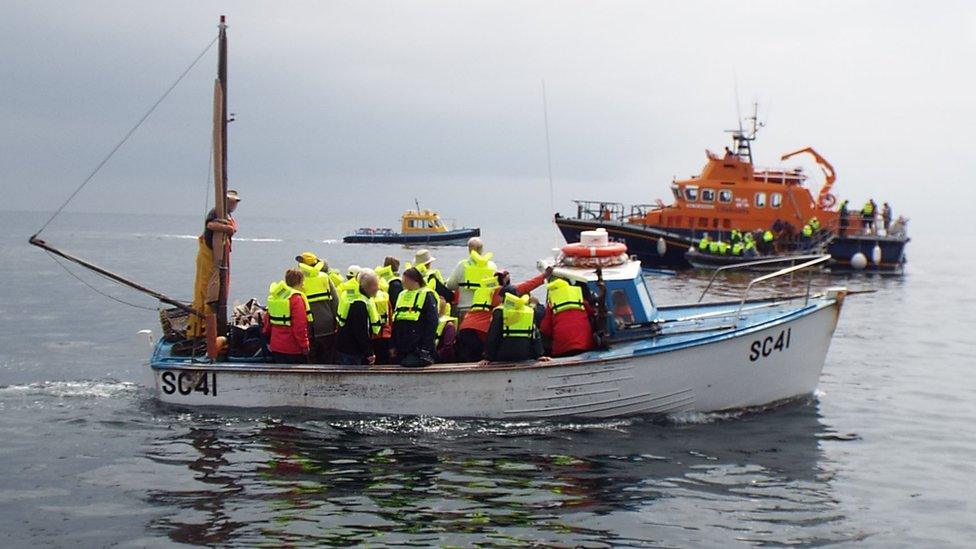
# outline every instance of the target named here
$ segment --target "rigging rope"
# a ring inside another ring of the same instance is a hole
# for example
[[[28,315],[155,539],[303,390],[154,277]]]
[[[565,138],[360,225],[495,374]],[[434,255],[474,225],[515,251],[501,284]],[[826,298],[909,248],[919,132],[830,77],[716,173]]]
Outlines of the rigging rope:
[[[159,307],[150,307],[129,302],[106,293],[95,287],[72,271],[54,255],[49,252],[46,253],[63,269],[71,276],[98,294],[117,302],[135,308],[153,311],[158,311]]]
[[[92,171],[67,199],[52,215],[41,227],[35,234],[35,236],[39,235],[64,209],[76,196],[94,177],[109,160],[127,141],[165,99],[213,46],[217,41],[219,37],[214,37],[206,47],[180,75],[174,82],[115,146],[96,166]]]

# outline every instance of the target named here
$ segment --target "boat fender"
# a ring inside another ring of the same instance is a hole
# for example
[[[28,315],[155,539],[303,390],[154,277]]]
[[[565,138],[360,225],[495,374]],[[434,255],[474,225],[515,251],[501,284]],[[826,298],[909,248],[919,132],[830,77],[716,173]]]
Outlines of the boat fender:
[[[882,259],[882,251],[879,245],[880,244],[876,244],[872,250],[872,262],[876,264],[880,264]]]
[[[659,256],[664,256],[667,251],[667,242],[663,237],[659,237],[657,241],[657,252]]]
[[[851,258],[850,263],[852,268],[856,270],[862,270],[866,268],[867,264],[867,259],[865,255],[861,252],[856,252]]]
[[[612,242],[605,246],[586,246],[581,243],[568,244],[562,248],[562,252],[567,256],[576,257],[614,257],[627,252],[627,246],[622,243]]]

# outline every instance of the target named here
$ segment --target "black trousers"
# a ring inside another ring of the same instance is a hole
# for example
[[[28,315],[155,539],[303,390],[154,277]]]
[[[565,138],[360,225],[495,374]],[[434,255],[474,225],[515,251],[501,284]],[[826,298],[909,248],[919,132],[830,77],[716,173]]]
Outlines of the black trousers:
[[[272,356],[273,362],[283,364],[305,364],[306,360],[305,356],[301,354],[291,354],[272,352]]]

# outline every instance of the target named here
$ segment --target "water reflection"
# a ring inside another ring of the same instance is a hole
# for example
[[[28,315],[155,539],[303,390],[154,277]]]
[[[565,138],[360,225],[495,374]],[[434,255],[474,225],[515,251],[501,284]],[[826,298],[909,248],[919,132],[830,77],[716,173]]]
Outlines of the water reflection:
[[[298,412],[286,416],[237,418],[193,416],[190,427],[151,444],[145,456],[160,463],[182,464],[199,483],[199,490],[155,490],[148,501],[175,510],[149,524],[151,530],[183,543],[246,545],[255,544],[471,544],[690,543],[736,539],[764,543],[801,543],[846,539],[837,524],[843,519],[831,494],[832,469],[819,450],[820,439],[835,436],[819,419],[816,402],[804,402],[764,414],[731,418],[701,416],[664,424],[648,418],[582,423],[449,421],[432,418],[325,418]]]

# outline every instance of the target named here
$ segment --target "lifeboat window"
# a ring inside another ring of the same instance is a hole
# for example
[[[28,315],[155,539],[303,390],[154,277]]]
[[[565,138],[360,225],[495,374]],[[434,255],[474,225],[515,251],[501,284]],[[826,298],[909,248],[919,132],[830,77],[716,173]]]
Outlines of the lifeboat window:
[[[708,219],[704,217],[700,217],[698,223],[700,228],[701,227],[708,227]]]
[[[719,219],[717,218],[712,218],[713,228],[717,229],[719,226]]]
[[[715,190],[706,188],[701,190],[701,201],[706,202],[710,202],[714,201],[715,195]]]
[[[696,201],[698,196],[698,191],[697,187],[686,187],[684,191],[685,197],[688,201]]]
[[[755,205],[758,209],[766,206],[766,193],[760,192],[755,194]]]
[[[680,200],[681,199],[681,195],[680,190],[677,186],[672,186],[671,189],[675,199]]]
[[[732,191],[728,190],[720,190],[718,194],[719,201],[723,203],[731,203],[732,201],[733,195]]]
[[[722,222],[723,228],[726,229],[730,229],[731,227],[731,220],[729,219],[723,219]]]
[[[782,193],[771,193],[770,198],[770,203],[771,207],[775,208],[779,208],[782,204]]]

